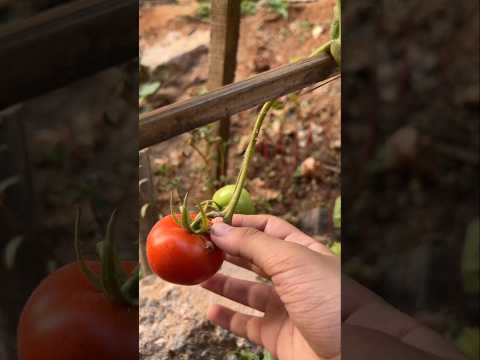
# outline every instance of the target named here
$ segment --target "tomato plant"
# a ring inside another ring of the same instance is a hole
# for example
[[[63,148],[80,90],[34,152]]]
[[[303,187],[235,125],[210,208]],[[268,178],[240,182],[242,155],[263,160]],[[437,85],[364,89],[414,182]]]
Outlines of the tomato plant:
[[[241,214],[249,215],[255,213],[255,209],[249,193],[246,189],[242,189],[238,202],[235,207],[234,213]],[[223,187],[216,191],[212,198],[212,199],[222,210],[226,207],[232,198],[235,188],[235,184],[231,185],[227,185]]]
[[[153,272],[163,279],[170,282],[183,285],[193,285],[198,284],[206,280],[212,276],[218,271],[222,264],[224,259],[224,253],[212,243],[208,234],[198,234],[192,233],[180,225],[172,215],[168,215],[157,222],[150,232],[147,238],[147,258],[150,266]]]
[[[137,262],[121,261],[116,257],[111,237],[111,229],[114,219],[114,213],[110,220],[105,238],[98,246],[100,261],[84,261],[79,252],[78,235],[79,212],[75,224],[75,246],[78,261],[66,265],[47,276],[31,294],[22,311],[18,326],[17,339],[19,360],[74,360],[95,359],[112,360],[117,359],[132,360],[138,358],[138,285],[139,275]]]
[[[75,262],[64,266],[46,277],[34,291],[28,300],[22,312],[18,328],[18,351],[20,360],[70,360],[99,359],[110,360],[119,359],[132,360],[138,358],[138,308],[112,302],[92,285],[82,272],[79,263]],[[101,274],[101,267],[99,262],[87,262],[86,264],[97,274]],[[124,262],[123,267],[125,271],[131,272],[136,264],[131,262]]]

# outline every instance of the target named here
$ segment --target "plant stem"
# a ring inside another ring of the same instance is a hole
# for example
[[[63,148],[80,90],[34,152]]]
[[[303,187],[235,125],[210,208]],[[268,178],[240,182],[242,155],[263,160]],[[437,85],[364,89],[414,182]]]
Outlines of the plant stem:
[[[310,55],[309,57],[312,57],[317,56],[324,52],[330,53],[329,52],[330,47],[331,43],[331,40],[329,40],[321,46],[313,51]]]
[[[236,185],[234,192],[230,201],[227,206],[222,213],[224,218],[224,223],[231,224],[233,216],[234,210],[235,209],[240,197],[242,189],[243,189],[247,178],[248,171],[248,167],[253,156],[255,150],[255,146],[264,120],[268,112],[273,104],[274,100],[272,100],[267,102],[263,105],[261,110],[256,119],[253,131],[251,135],[249,143],[245,153],[241,168],[235,185]]]

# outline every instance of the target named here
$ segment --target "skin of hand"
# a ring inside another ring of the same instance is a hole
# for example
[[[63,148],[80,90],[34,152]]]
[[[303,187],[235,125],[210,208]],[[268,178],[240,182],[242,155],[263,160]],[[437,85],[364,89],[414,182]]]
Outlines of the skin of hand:
[[[329,249],[286,222],[276,217],[259,215],[243,216],[236,215],[231,226],[218,221],[214,222],[211,232],[211,239],[226,252],[228,261],[253,271],[271,280],[272,285],[236,279],[219,274],[202,284],[204,288],[265,313],[263,317],[259,317],[242,314],[216,304],[209,309],[207,316],[210,320],[240,336],[245,337],[265,348],[279,360],[340,359],[341,294],[340,259],[331,253]]]
[[[345,359],[403,359],[458,360],[466,358],[453,344],[407,315],[394,308],[369,290],[347,277],[340,275],[340,259],[332,254],[328,248],[281,219],[267,215],[234,215],[232,226],[224,224],[221,219],[215,219],[210,236],[215,244],[225,251],[227,260],[271,280],[271,285],[236,279],[218,274],[201,285],[206,289],[264,313],[263,317],[245,315],[217,305],[210,308],[207,315],[210,320],[227,329],[264,347],[280,360],[341,359],[340,336],[343,344],[343,355]]]

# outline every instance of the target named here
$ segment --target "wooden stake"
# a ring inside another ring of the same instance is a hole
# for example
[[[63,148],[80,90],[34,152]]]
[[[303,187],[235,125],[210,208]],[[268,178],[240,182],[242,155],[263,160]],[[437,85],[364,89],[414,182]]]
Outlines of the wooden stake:
[[[209,71],[207,89],[212,90],[231,83],[234,81],[235,74],[240,22],[241,12],[240,5],[240,1],[234,0],[212,0],[211,23],[211,35],[209,55]],[[228,143],[230,136],[230,118],[226,117],[221,119],[219,123],[214,125],[216,133],[221,140],[212,150],[216,153],[216,161],[213,167],[211,177],[218,181],[221,177],[226,175],[228,160]]]

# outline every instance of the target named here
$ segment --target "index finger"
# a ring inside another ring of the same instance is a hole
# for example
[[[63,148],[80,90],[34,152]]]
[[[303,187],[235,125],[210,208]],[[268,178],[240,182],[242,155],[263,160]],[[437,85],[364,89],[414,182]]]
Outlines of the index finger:
[[[275,238],[299,244],[312,250],[327,255],[332,255],[332,252],[323,244],[317,241],[286,221],[280,218],[270,215],[242,215],[238,214],[233,216],[232,225],[236,227],[244,227],[253,228]]]
[[[232,221],[232,225],[236,227],[245,227],[254,228],[267,234],[274,237],[284,240],[292,234],[302,233],[301,231],[292,225],[285,221],[277,217],[270,215],[247,215],[235,214]]]

